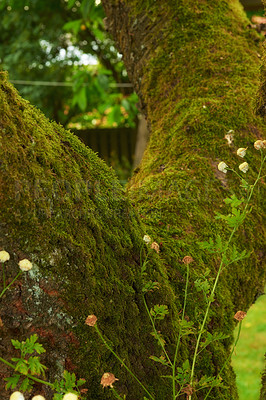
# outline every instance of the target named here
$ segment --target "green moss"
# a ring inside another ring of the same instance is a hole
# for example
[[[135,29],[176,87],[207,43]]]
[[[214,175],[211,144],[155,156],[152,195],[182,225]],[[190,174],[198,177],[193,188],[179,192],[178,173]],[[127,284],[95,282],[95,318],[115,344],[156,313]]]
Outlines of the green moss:
[[[34,261],[35,267],[29,279],[24,280],[25,302],[29,316],[28,321],[37,333],[49,329],[49,335],[57,337],[58,350],[48,343],[48,366],[54,358],[53,352],[61,354],[58,363],[64,368],[62,356],[66,353],[66,344],[60,340],[60,330],[65,329],[67,342],[71,341],[70,330],[76,335],[72,349],[72,362],[89,383],[88,398],[102,398],[103,393],[99,383],[102,373],[110,369],[124,382],[130,382],[127,375],[95,336],[93,329],[83,325],[87,315],[94,313],[98,315],[100,327],[123,358],[136,370],[142,370],[141,376],[150,386],[156,370],[147,379],[142,365],[150,363],[148,356],[143,360],[136,358],[137,354],[149,353],[154,346],[150,346],[150,326],[145,318],[141,295],[139,256],[144,229],[127,199],[113,171],[73,135],[54,123],[49,123],[41,113],[22,99],[8,82],[4,73],[0,73],[0,106],[1,110],[0,131],[1,144],[0,148],[1,226],[5,226],[5,248],[11,251],[18,249],[28,258]],[[166,291],[167,282],[162,279],[163,267],[157,258],[153,263],[158,281],[162,281],[162,293]],[[42,288],[50,283],[56,286],[61,301],[57,302]],[[141,394],[138,387],[130,390],[132,400]],[[24,336],[23,325],[20,325],[20,336]],[[45,329],[42,324],[46,320],[50,321]],[[173,297],[168,289],[168,302]],[[51,365],[57,377],[56,365]],[[123,390],[128,391],[127,385],[123,385]],[[40,317],[46,315],[45,320]]]
[[[254,111],[256,91],[259,84],[260,58],[256,55],[261,51],[259,35],[247,29],[248,21],[238,2],[220,1],[209,2],[205,1],[167,2],[156,2],[150,14],[150,25],[157,20],[156,31],[146,28],[154,36],[147,39],[146,47],[151,46],[149,55],[142,70],[141,97],[147,106],[147,116],[152,135],[142,163],[128,188],[130,198],[157,242],[161,244],[161,256],[166,264],[169,278],[176,294],[183,291],[185,270],[180,260],[187,254],[196,260],[191,272],[191,283],[208,267],[215,274],[220,260],[201,253],[196,242],[215,237],[218,231],[224,238],[228,237],[228,231],[224,225],[214,219],[216,211],[227,210],[222,200],[233,193],[242,196],[246,194],[239,186],[239,181],[229,173],[225,176],[217,171],[218,162],[223,160],[231,167],[237,170],[241,160],[236,156],[237,147],[248,147],[247,160],[251,166],[248,179],[252,181],[258,172],[259,156],[253,147],[253,142],[264,135],[265,129],[263,121],[256,116]],[[217,293],[217,301],[214,305],[210,316],[209,329],[232,333],[234,312],[238,309],[246,310],[253,301],[258,288],[262,288],[265,277],[260,256],[264,243],[263,235],[257,235],[256,229],[263,230],[263,194],[257,191],[252,216],[247,219],[234,241],[239,249],[249,249],[252,253],[248,261],[237,264],[223,273]],[[212,371],[213,366],[221,365],[226,356],[226,350],[223,357],[221,348],[214,346],[210,357],[204,355],[198,366],[199,377],[205,370]],[[197,321],[205,304],[191,284],[190,291],[194,295],[190,298],[187,314],[190,319]],[[232,399],[237,397],[232,370],[228,368],[223,379],[232,389],[215,393],[210,398]],[[225,136],[230,130],[234,131],[234,143],[230,147]],[[133,8],[140,3],[133,1],[132,14],[135,18],[144,8]],[[223,343],[228,352],[232,340]],[[170,16],[160,20],[159,15]]]
[[[121,391],[127,393],[129,400],[141,398],[140,391],[97,339],[95,332],[83,325],[87,314],[95,313],[99,318],[99,325],[121,356],[133,368],[156,395],[157,399],[168,398],[170,390],[167,384],[158,382],[158,376],[167,374],[149,360],[151,354],[160,355],[156,344],[150,340],[150,327],[145,315],[141,294],[139,258],[142,234],[147,233],[161,246],[159,255],[151,253],[148,272],[152,279],[160,282],[160,290],[147,295],[148,304],[168,304],[173,319],[168,318],[159,326],[173,355],[179,314],[182,310],[186,269],[182,260],[187,254],[192,257],[186,318],[194,321],[197,328],[205,306],[204,296],[195,289],[194,281],[209,268],[213,278],[220,260],[201,252],[196,242],[215,236],[219,232],[224,239],[228,237],[228,229],[215,219],[215,211],[227,210],[222,200],[231,193],[241,194],[238,181],[229,173],[225,176],[217,171],[217,163],[222,160],[237,168],[239,160],[235,154],[237,147],[249,147],[247,159],[253,167],[249,174],[249,179],[255,178],[259,155],[250,149],[255,138],[262,136],[264,125],[254,114],[254,101],[258,80],[258,36],[246,28],[247,21],[237,1],[126,1],[133,21],[138,20],[148,5],[153,6],[144,22],[147,34],[144,41],[147,57],[140,67],[136,62],[141,81],[141,101],[146,104],[149,123],[152,131],[150,143],[139,171],[131,181],[128,191],[129,201],[112,171],[70,133],[55,124],[49,124],[40,113],[21,99],[1,74],[2,86],[0,105],[4,112],[1,118],[1,169],[0,186],[3,197],[1,217],[16,244],[30,255],[34,253],[41,272],[60,283],[66,311],[74,320],[72,328],[78,337],[79,345],[75,350],[76,361],[84,377],[89,379],[88,398],[99,399],[104,396],[99,386],[100,375],[108,369],[118,376]],[[218,373],[230,350],[234,325],[233,316],[238,309],[247,310],[265,280],[260,253],[263,248],[263,235],[257,236],[256,228],[262,229],[262,196],[259,192],[253,202],[253,210],[234,241],[239,250],[245,249],[253,251],[248,261],[234,265],[223,272],[207,325],[209,331],[227,333],[229,338],[213,345],[201,354],[196,370],[197,379],[204,374]],[[230,389],[213,390],[210,399],[237,399],[234,374],[229,366],[223,373],[224,382]],[[192,360],[195,338],[191,336],[182,342],[178,360],[178,365],[188,358]],[[233,146],[229,146],[225,136],[230,129],[235,130]]]

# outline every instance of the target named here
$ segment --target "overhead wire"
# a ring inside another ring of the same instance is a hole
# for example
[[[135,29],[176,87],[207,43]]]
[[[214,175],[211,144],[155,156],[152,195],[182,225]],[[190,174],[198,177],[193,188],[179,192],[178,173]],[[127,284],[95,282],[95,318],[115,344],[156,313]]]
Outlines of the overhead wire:
[[[66,82],[46,81],[40,81],[20,80],[10,80],[11,83],[21,85],[27,85],[46,86],[53,86],[70,87],[74,85],[74,83],[70,82]],[[130,83],[110,83],[109,86],[112,87],[117,88],[128,87],[132,87],[134,86]],[[86,86],[86,84],[83,85]]]

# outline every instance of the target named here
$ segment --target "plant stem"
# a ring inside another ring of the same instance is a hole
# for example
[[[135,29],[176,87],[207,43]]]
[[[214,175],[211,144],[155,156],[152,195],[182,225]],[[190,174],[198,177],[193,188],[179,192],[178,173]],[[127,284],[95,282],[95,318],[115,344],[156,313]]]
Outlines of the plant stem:
[[[180,343],[182,328],[182,323],[184,319],[186,306],[187,300],[188,285],[189,279],[189,264],[187,264],[186,283],[185,290],[185,294],[183,308],[181,322],[179,329],[177,342],[175,352],[174,359],[172,367],[173,375],[173,400],[175,400],[177,396],[176,395],[175,375],[176,371],[176,364],[178,351]]]
[[[150,319],[153,329],[154,333],[156,338],[160,344],[165,355],[170,365],[172,366],[172,363],[170,359],[160,338],[158,334],[153,320],[150,314],[150,312],[148,306],[146,302],[145,295],[143,295],[143,299],[145,307]]]
[[[124,399],[117,393],[117,392],[114,387],[111,387],[111,389],[117,399],[122,400]]]
[[[155,400],[153,396],[150,393],[145,387],[134,374],[126,365],[122,359],[115,353],[106,341],[99,330],[97,324],[93,327],[95,328],[98,335],[104,344],[110,351],[119,361],[125,368],[134,378],[146,393],[149,395],[150,399]]]
[[[6,291],[16,280],[22,273],[22,271],[20,271],[17,275],[8,286],[3,289],[0,295],[0,298],[3,296]]]
[[[228,240],[224,250],[220,264],[212,290],[210,295],[209,298],[210,299],[207,305],[207,307],[202,324],[201,325],[194,353],[191,371],[190,382],[191,387],[193,383],[194,372],[197,355],[201,337],[204,330],[207,319],[209,313],[210,307],[213,301],[213,298],[215,291],[224,263],[226,252],[231,241],[237,228],[238,227],[234,227]],[[188,400],[191,400],[192,396],[190,394]]]
[[[239,225],[234,227],[223,252],[221,261],[215,281],[213,287],[204,317],[203,321],[201,325],[194,353],[191,371],[190,382],[191,387],[193,383],[194,372],[196,360],[198,353],[198,349],[200,342],[201,337],[206,323],[209,312],[210,307],[213,300],[213,297],[222,269],[227,250],[236,230],[238,229]],[[261,176],[262,168],[266,158],[266,155],[264,158],[261,150],[261,163],[258,175],[256,180],[252,186],[245,206],[243,212],[244,215],[247,210],[248,205],[251,198],[254,190]],[[188,400],[191,400],[192,396],[193,395],[189,395]],[[238,176],[238,174],[234,171]]]
[[[218,375],[218,377],[220,376],[223,370],[227,364],[230,360],[232,356],[236,346],[239,340],[240,334],[241,333],[242,321],[240,321],[238,332],[235,342],[229,355],[222,367]],[[206,400],[209,394],[213,388],[213,384],[204,398],[204,400]]]
[[[53,384],[51,383],[38,378],[30,374],[24,374],[19,371],[18,372],[23,375],[24,375],[33,380],[40,383],[44,384],[48,386],[53,387]],[[1,357],[0,356],[0,361],[7,365],[13,369],[16,370],[15,367],[16,369],[15,365],[12,364],[7,361]]]

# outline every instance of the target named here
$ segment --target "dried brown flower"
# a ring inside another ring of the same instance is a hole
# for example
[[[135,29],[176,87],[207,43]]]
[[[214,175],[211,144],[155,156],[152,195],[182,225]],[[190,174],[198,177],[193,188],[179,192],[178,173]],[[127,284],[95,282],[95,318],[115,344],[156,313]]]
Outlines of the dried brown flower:
[[[154,249],[158,254],[160,250],[158,243],[154,242],[151,244],[151,248]]]
[[[182,263],[189,264],[195,260],[190,256],[185,256],[182,261],[184,262]]]
[[[97,321],[97,317],[94,315],[90,315],[86,318],[85,323],[86,324],[93,327],[96,323]]]
[[[193,387],[190,385],[185,386],[181,391],[183,391],[181,392],[187,394],[187,397],[193,394]]]
[[[113,383],[119,379],[115,378],[114,374],[110,373],[104,373],[101,379],[101,385],[104,387],[108,387],[109,385],[112,389],[113,386]]]
[[[247,313],[243,311],[239,311],[234,315],[234,319],[239,320],[237,321],[242,321],[245,317]]]

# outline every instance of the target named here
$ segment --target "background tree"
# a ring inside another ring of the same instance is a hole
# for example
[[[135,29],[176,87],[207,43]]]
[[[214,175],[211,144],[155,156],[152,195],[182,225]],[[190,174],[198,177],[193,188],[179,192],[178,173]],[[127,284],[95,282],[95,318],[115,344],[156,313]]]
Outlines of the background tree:
[[[137,98],[132,93],[125,69],[113,42],[104,30],[103,19],[104,14],[101,6],[90,0],[76,1],[34,1],[22,0],[16,1],[2,0],[0,5],[1,31],[0,61],[2,69],[9,71],[10,79],[16,82],[23,81],[30,81],[36,85],[17,85],[21,94],[44,111],[47,116],[66,125],[74,115],[97,109],[103,116],[106,109],[112,110],[108,114],[108,122],[111,127],[113,123],[134,125],[137,111],[135,105]],[[116,83],[126,85],[117,89]],[[121,106],[125,109],[125,113],[121,113]],[[89,63],[95,64],[90,66],[85,65]],[[50,86],[45,85],[46,81]]]
[[[18,96],[2,72],[0,104],[1,110],[0,184],[1,194],[1,247],[11,252],[15,270],[17,259],[25,256],[34,261],[35,268],[29,278],[25,277],[4,297],[1,307],[3,352],[8,356],[11,352],[9,341],[14,335],[22,338],[35,331],[47,342],[46,362],[51,365],[50,374],[55,376],[65,368],[77,370],[88,379],[88,398],[104,398],[98,381],[102,373],[111,370],[119,377],[118,387],[130,399],[142,398],[143,394],[83,322],[88,314],[97,313],[100,327],[120,355],[159,399],[167,398],[171,387],[157,378],[166,372],[149,361],[150,354],[159,355],[157,346],[150,338],[150,328],[142,301],[140,269],[140,252],[143,234],[147,233],[160,244],[160,253],[150,253],[149,276],[160,284],[160,289],[148,295],[148,304],[167,304],[171,313],[161,325],[170,354],[173,350],[183,302],[185,274],[184,256],[191,256],[194,260],[189,286],[189,294],[186,319],[196,321],[200,318],[204,304],[204,297],[197,292],[193,282],[209,268],[212,277],[216,272],[218,262],[197,247],[197,242],[213,236],[219,230],[222,237],[227,235],[227,228],[214,219],[214,212],[223,209],[223,198],[230,193],[240,194],[239,182],[232,176],[217,172],[217,163],[223,159],[237,167],[238,161],[235,152],[238,147],[251,147],[254,139],[262,138],[264,127],[263,119],[254,114],[254,100],[258,86],[259,56],[259,36],[247,27],[248,21],[238,1],[146,1],[130,0],[118,1],[103,1],[108,20],[108,28],[114,36],[123,55],[129,76],[137,91],[151,130],[151,138],[141,166],[133,178],[126,195],[110,169],[73,136],[54,123],[49,124],[41,114]],[[234,242],[240,251],[244,249],[253,252],[248,260],[234,265],[223,273],[207,328],[211,333],[220,332],[230,335],[229,339],[214,343],[201,355],[196,370],[196,378],[217,372],[229,354],[234,326],[233,316],[237,310],[247,310],[263,287],[265,272],[263,265],[264,229],[262,223],[262,196],[259,191],[253,203],[252,217],[248,218]],[[213,390],[210,399],[237,399],[234,374],[229,365],[223,372],[223,379],[228,388]],[[192,356],[195,340],[192,336],[183,341],[178,358],[179,364]],[[253,168],[250,172],[251,178],[256,175],[257,156],[249,155]],[[234,130],[233,143],[227,140],[228,130]],[[195,393],[194,398],[204,398]]]

